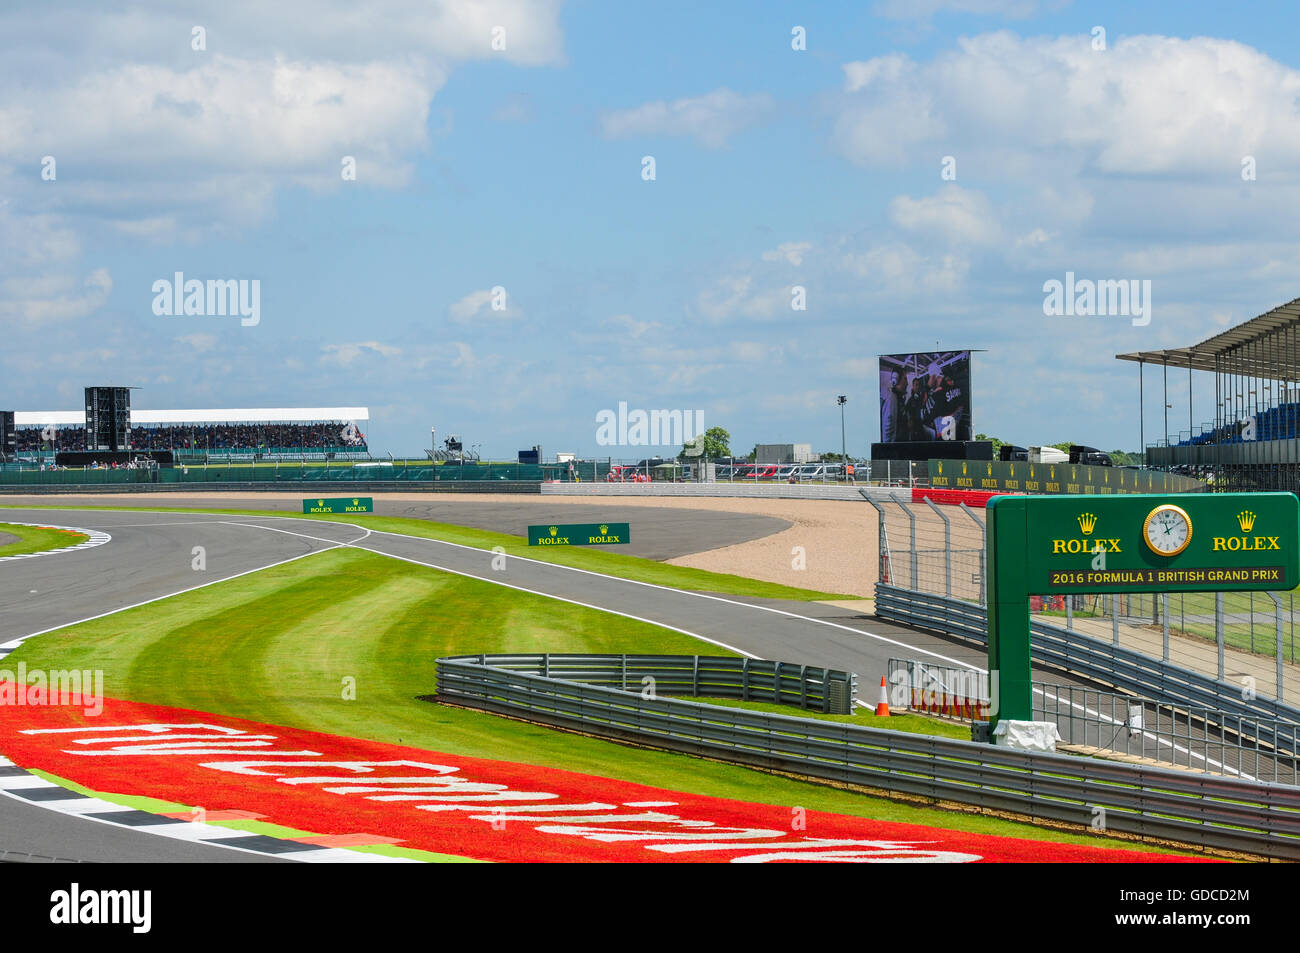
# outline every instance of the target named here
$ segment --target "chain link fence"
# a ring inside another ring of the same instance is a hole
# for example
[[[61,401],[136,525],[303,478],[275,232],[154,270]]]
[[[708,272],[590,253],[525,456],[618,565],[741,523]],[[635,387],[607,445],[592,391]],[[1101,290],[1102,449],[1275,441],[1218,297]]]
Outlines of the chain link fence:
[[[1250,780],[1300,785],[1300,726],[1293,722],[1245,717],[1193,705],[1176,705],[1102,690],[1034,681],[1032,685],[1033,719],[1055,723],[1060,735],[1059,747],[1074,753],[1165,765]],[[890,658],[887,672],[890,706],[969,723],[987,720],[992,703],[988,673],[972,668],[959,668],[910,659]]]

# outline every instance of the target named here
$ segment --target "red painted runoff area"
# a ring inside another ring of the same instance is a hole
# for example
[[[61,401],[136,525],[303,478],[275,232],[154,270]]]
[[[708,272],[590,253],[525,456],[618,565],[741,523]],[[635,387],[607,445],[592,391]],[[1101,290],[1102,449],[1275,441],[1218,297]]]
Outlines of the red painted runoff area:
[[[359,834],[391,838],[404,847],[493,861],[560,862],[787,862],[792,861],[915,862],[1169,862],[1189,859],[1107,847],[1053,843],[969,833],[678,792],[563,770],[455,755],[259,723],[219,715],[108,699],[98,717],[87,716],[76,697],[61,705],[13,703],[15,685],[0,683],[0,694],[12,701],[0,706],[0,751],[24,768],[43,770],[103,793],[152,797],[215,812],[253,812],[269,822],[345,842]]]

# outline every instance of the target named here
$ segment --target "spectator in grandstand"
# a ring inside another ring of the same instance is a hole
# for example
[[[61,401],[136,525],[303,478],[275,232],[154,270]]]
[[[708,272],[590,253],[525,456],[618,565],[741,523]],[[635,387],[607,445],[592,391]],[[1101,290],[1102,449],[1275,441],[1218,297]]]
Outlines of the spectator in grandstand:
[[[224,424],[180,425],[135,428],[131,434],[132,449],[141,450],[255,450],[269,451],[273,449],[332,450],[363,451],[367,450],[364,434],[353,424],[323,422],[308,424]]]

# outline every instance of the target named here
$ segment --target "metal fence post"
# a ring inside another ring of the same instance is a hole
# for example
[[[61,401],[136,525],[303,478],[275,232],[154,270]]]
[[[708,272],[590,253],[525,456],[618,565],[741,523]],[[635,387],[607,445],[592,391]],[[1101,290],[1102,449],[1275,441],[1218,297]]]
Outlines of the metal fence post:
[[[985,596],[986,526],[965,503],[961,502],[959,506],[971,519],[980,530],[981,541],[979,551],[979,589],[978,598],[981,605],[985,604]]]
[[[1113,645],[1119,645],[1120,641],[1119,630],[1119,620],[1118,615],[1119,611],[1118,598],[1118,594],[1112,594],[1111,602],[1113,640]]]
[[[945,527],[944,534],[945,584],[945,595],[951,597],[952,593],[952,564],[951,541],[951,527],[950,520],[928,496],[924,500],[943,522]]]
[[[888,567],[889,563],[888,540],[886,526],[886,515],[882,506],[870,497],[866,489],[859,489],[860,495],[876,510],[878,517],[878,581],[885,582],[892,582]]]
[[[891,494],[891,498],[902,509],[909,519],[910,549],[910,569],[911,575],[909,587],[914,590],[919,589],[918,582],[918,561],[915,514],[907,507],[902,499],[896,494]]]
[[[1282,607],[1281,598],[1275,593],[1269,590],[1268,595],[1273,600],[1275,607],[1276,645],[1276,692],[1275,697],[1278,702],[1284,701],[1284,679],[1282,653],[1283,645]]]
[[[1168,593],[1161,593],[1162,609],[1162,639],[1163,645],[1162,660],[1168,662],[1170,657],[1170,630],[1168,616]]]
[[[1215,592],[1215,623],[1217,650],[1217,678],[1221,682],[1225,679],[1225,648],[1224,637],[1223,592]]]

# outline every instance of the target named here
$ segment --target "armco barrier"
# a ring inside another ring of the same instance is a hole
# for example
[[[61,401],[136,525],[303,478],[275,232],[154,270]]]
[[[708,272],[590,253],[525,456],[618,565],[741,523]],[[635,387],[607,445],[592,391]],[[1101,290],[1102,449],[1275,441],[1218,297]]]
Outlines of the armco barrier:
[[[1130,649],[1047,623],[1031,623],[1031,656],[1034,661],[1128,692],[1175,705],[1180,703],[1252,719],[1272,719],[1300,724],[1300,709],[1265,697],[1243,698],[1241,687],[1134,651]],[[876,585],[876,614],[882,619],[962,637],[978,644],[987,644],[987,610],[972,602],[880,584]],[[1260,738],[1271,745],[1274,739]]]
[[[600,655],[546,654],[460,656],[439,660],[449,662],[463,661],[510,671],[655,695],[686,695],[777,703],[825,713],[850,714],[857,695],[857,677],[853,673],[783,662],[745,658],[672,655]]]
[[[926,798],[949,801],[1087,828],[1101,815],[1108,830],[1283,859],[1300,859],[1300,788],[1054,754],[1019,751],[990,745],[657,697],[496,666],[494,655],[438,659],[438,699],[564,729],[762,768]]]

